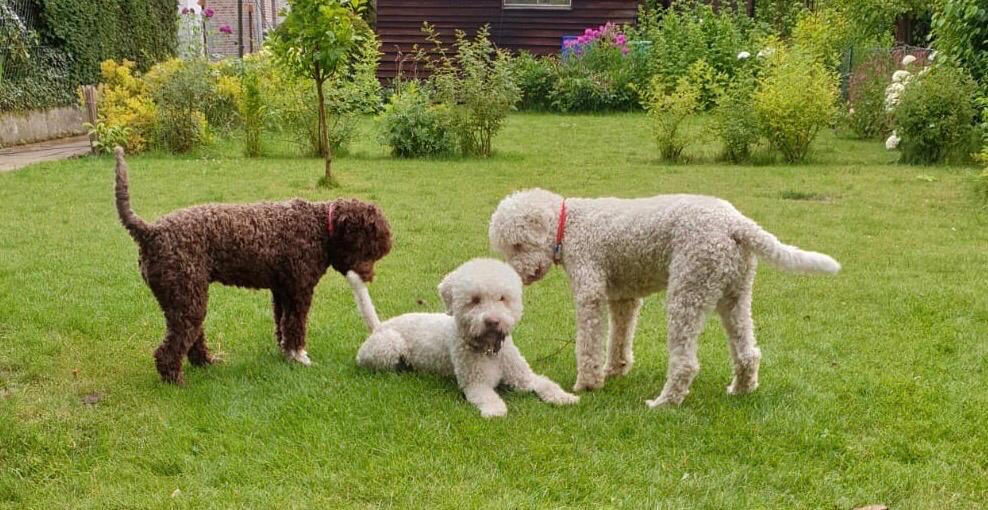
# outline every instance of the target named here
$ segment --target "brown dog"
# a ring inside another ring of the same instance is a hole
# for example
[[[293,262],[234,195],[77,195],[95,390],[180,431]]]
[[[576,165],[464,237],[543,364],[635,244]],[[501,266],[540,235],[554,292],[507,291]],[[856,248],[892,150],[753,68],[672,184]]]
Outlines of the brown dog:
[[[122,148],[116,147],[116,203],[120,220],[138,245],[140,273],[158,301],[166,320],[166,336],[154,354],[157,369],[163,381],[181,384],[182,380],[182,358],[187,355],[193,365],[209,365],[213,360],[208,351],[202,325],[206,314],[209,283],[214,282],[254,289],[270,289],[272,293],[276,339],[285,356],[308,366],[310,362],[305,350],[306,321],[314,288],[330,266],[342,275],[352,270],[368,283],[373,277],[373,264],[391,250],[390,225],[376,206],[353,199],[314,203],[298,199],[282,202],[265,202],[249,204],[210,204],[177,210],[149,224],[135,215],[129,204],[127,168]]]

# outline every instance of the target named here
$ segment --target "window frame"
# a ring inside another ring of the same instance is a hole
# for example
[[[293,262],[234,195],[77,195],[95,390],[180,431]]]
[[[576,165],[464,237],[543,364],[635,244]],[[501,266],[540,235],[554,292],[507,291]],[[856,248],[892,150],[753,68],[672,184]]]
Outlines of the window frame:
[[[517,3],[524,0],[502,0],[502,10],[572,10],[572,6],[573,0],[568,0],[567,5],[538,4]]]

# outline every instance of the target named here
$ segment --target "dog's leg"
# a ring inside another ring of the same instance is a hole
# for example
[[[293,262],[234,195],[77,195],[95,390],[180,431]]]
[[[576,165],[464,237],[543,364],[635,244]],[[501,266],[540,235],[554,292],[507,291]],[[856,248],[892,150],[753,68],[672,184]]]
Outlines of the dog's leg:
[[[542,401],[559,405],[574,404],[579,401],[579,397],[565,391],[556,383],[545,376],[534,373],[524,358],[513,343],[505,342],[501,352],[503,377],[506,384],[520,391],[534,391]]]
[[[206,342],[204,331],[200,331],[198,337],[189,350],[187,356],[190,363],[196,366],[206,366],[214,363],[215,359],[209,352]]]
[[[376,370],[396,370],[401,367],[407,352],[406,340],[397,331],[379,328],[367,338],[358,351],[356,359],[359,366]]]
[[[157,371],[163,381],[178,384],[183,384],[182,363],[192,346],[202,333],[202,323],[205,317],[208,298],[208,284],[198,287],[192,283],[197,279],[191,277],[176,280],[164,285],[152,280],[149,284],[165,316],[167,330],[164,340],[155,351],[154,355]]]
[[[642,301],[638,299],[629,299],[627,300],[609,300],[609,307],[610,311],[609,328],[610,336],[608,361],[606,374],[608,378],[626,375],[631,370],[634,361],[633,354],[633,341],[638,315]]]
[[[605,310],[601,297],[595,295],[582,297],[577,294],[576,301],[577,329],[576,334],[577,377],[573,390],[577,392],[596,389],[603,386],[605,379],[605,366],[606,356],[604,345]]]
[[[718,305],[718,311],[721,317],[723,326],[726,332],[728,345],[733,365],[733,380],[727,388],[728,394],[742,394],[754,391],[758,386],[758,372],[761,356],[760,350],[756,345],[751,314],[752,282],[755,270],[751,270],[744,283],[737,291],[722,298]]]
[[[484,384],[468,384],[463,390],[466,399],[480,410],[481,416],[485,418],[498,417],[507,415],[507,408],[505,403],[492,387]]]
[[[282,351],[287,358],[307,366],[312,364],[305,349],[306,322],[311,301],[313,288],[309,287],[305,288],[296,288],[294,292],[287,294],[285,299],[281,324],[283,338]]]
[[[281,289],[275,288],[272,291],[272,302],[274,325],[274,333],[275,339],[279,348],[283,348],[284,338],[282,328],[282,323],[284,312],[284,298]]]

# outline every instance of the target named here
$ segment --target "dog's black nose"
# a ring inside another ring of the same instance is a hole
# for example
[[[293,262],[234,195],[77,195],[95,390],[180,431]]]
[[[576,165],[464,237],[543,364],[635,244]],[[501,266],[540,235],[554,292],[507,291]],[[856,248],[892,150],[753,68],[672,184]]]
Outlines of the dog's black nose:
[[[495,318],[485,318],[484,321],[485,326],[489,329],[499,329],[501,324],[499,320]]]

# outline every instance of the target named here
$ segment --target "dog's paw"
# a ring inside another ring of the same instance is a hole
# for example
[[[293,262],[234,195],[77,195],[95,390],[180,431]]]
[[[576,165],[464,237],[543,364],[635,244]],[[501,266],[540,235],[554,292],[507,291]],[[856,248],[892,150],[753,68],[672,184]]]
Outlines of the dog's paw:
[[[564,391],[560,390],[549,395],[544,400],[548,402],[557,405],[570,405],[578,403],[580,399],[580,397]]]
[[[503,417],[507,415],[507,409],[506,405],[502,404],[503,405],[493,405],[482,408],[480,408],[481,417],[486,418]]]
[[[742,384],[736,378],[731,384],[727,386],[727,395],[742,395],[754,392],[758,387],[758,381],[746,381]]]
[[[606,378],[614,378],[626,376],[631,370],[634,363],[630,361],[621,361],[609,365],[606,371]]]
[[[652,400],[646,400],[646,404],[649,408],[672,407],[679,406],[686,396],[672,396],[664,394]]]
[[[284,351],[285,356],[288,360],[296,362],[301,364],[305,366],[311,366],[312,362],[305,350],[299,349],[300,350]]]
[[[592,380],[578,379],[573,387],[573,391],[577,393],[587,391],[591,391],[602,388],[604,384],[604,380],[600,379]]]

